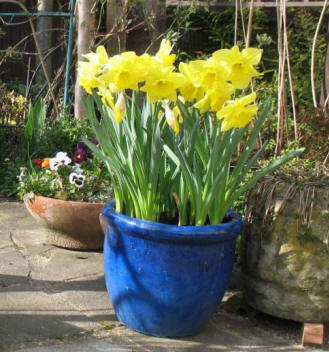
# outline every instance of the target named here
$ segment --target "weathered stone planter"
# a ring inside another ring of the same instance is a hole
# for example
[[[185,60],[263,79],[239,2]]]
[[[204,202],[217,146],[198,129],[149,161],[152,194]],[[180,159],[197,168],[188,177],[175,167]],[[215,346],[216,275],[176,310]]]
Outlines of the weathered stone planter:
[[[103,245],[104,235],[99,222],[99,214],[101,213],[104,203],[94,203],[67,201],[40,196],[35,196],[32,198],[25,200],[25,204],[28,210],[34,218],[43,224],[46,228],[48,242],[56,246],[72,249],[83,250],[97,250],[102,249]]]
[[[266,179],[250,192],[248,200],[249,205],[247,223],[245,227],[242,251],[242,262],[244,274],[244,297],[251,306],[263,312],[279,317],[302,322],[324,322],[329,321],[329,220],[327,212],[329,208],[329,187],[310,184],[302,186],[273,179]]]

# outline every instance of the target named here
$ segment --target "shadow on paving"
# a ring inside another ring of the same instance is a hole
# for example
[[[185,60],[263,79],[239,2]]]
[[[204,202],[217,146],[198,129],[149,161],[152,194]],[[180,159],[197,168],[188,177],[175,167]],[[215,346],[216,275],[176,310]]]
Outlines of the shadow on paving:
[[[56,292],[57,291],[74,291],[78,290],[89,291],[106,291],[106,288],[103,276],[99,277],[95,279],[89,280],[60,281],[44,280],[33,279],[29,277],[25,276],[7,275],[0,274],[0,292],[21,291],[34,291],[38,290],[42,291],[47,290]]]

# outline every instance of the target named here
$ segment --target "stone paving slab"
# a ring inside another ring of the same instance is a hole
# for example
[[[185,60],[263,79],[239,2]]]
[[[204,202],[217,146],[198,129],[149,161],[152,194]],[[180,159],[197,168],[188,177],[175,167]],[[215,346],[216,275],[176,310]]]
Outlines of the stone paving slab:
[[[301,348],[290,341],[258,327],[248,319],[218,311],[206,329],[196,336],[180,339],[164,339],[142,335],[126,328],[117,321],[105,288],[103,270],[102,253],[72,251],[54,247],[47,244],[43,228],[28,214],[23,204],[12,202],[0,202],[0,352],[18,351],[29,352],[71,352],[114,351],[118,352],[135,351],[281,351],[295,351]]]

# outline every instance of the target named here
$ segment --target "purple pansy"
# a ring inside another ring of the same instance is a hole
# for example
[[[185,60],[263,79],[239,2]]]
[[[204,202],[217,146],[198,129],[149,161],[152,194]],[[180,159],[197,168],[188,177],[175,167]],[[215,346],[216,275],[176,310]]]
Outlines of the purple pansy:
[[[83,149],[79,149],[75,151],[73,155],[73,161],[76,163],[80,164],[85,161],[87,160],[87,156],[85,151]]]

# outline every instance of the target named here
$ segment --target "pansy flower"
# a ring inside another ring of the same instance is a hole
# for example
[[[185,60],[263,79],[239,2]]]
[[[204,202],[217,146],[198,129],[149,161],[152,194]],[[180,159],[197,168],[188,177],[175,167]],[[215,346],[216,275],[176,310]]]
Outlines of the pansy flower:
[[[51,158],[47,157],[49,158],[44,158],[41,165],[42,168],[49,168],[50,166],[50,162]]]
[[[38,158],[34,158],[33,161],[35,165],[39,168],[41,168],[42,164],[42,159]]]
[[[78,188],[80,188],[84,186],[85,176],[82,174],[80,174],[73,172],[69,175],[69,182],[74,185]]]
[[[87,156],[85,151],[83,149],[79,149],[75,151],[73,155],[73,161],[76,163],[80,164],[85,161],[87,160]]]
[[[70,164],[72,160],[68,157],[66,152],[58,152],[55,157],[56,158],[51,158],[49,162],[50,168],[50,169],[55,171],[61,166]]]
[[[26,167],[21,167],[20,169],[20,173],[17,177],[20,182],[22,182],[23,179],[25,175],[26,169]]]

